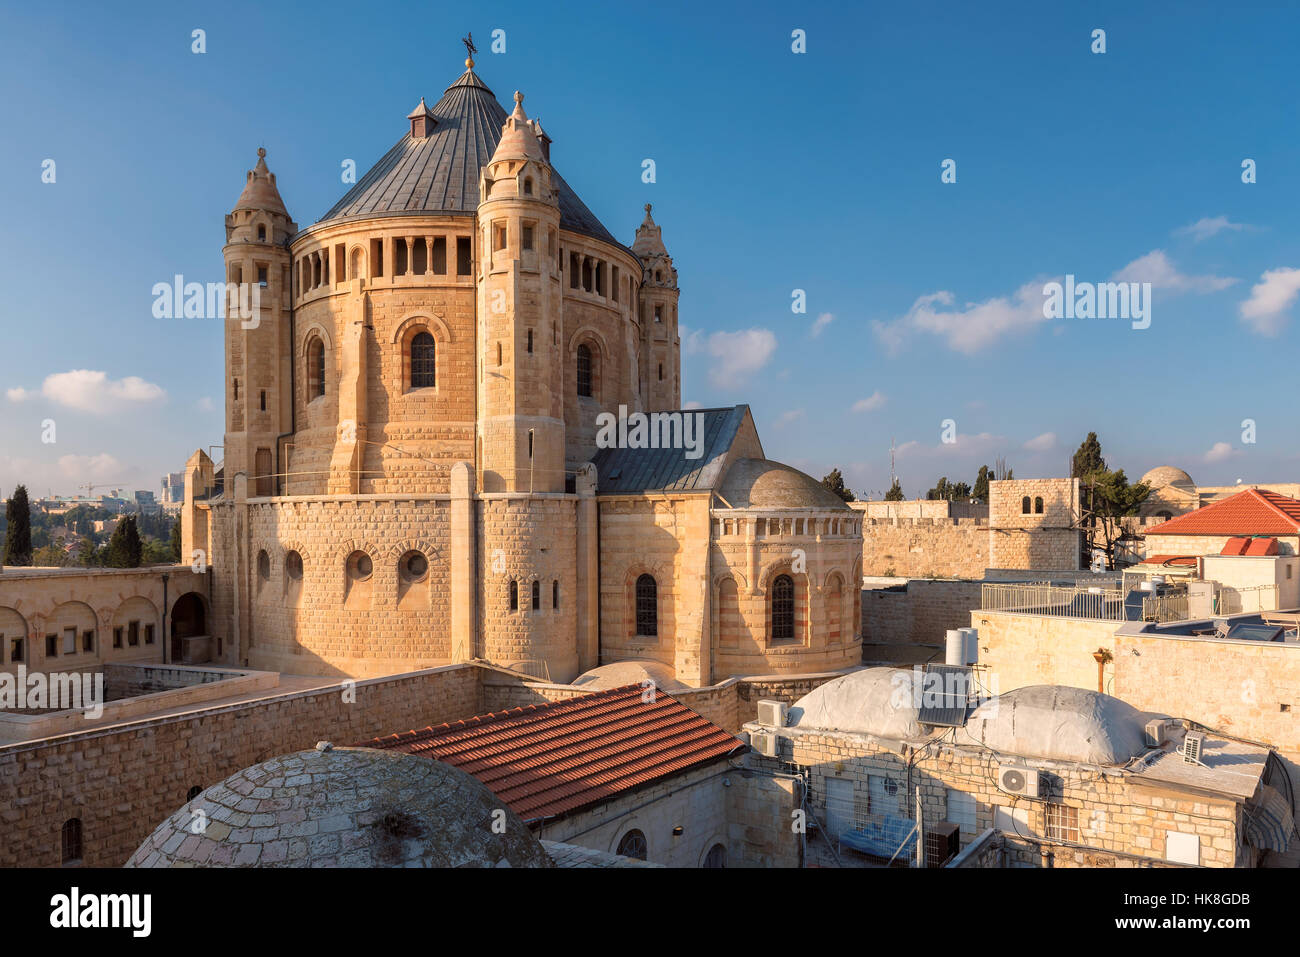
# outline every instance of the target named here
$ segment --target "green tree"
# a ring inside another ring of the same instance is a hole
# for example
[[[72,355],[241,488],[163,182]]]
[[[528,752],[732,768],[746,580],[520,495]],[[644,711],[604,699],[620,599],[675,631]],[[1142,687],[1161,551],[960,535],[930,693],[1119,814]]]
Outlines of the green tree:
[[[821,484],[845,502],[855,502],[855,496],[851,489],[846,487],[839,469],[835,468],[822,479]]]
[[[1096,432],[1089,432],[1087,436],[1073,456],[1071,466],[1071,477],[1083,479],[1092,474],[1106,470],[1106,464],[1101,452],[1101,448]]]
[[[140,567],[143,548],[134,516],[126,516],[118,523],[106,548],[104,556],[104,565],[109,567],[128,568]]]
[[[940,479],[936,486],[927,492],[926,498],[930,500],[943,500],[954,501],[969,498],[971,494],[971,487],[966,483],[962,482],[950,483],[945,476]]]
[[[890,488],[884,496],[884,500],[889,501],[904,501],[904,495],[901,484],[897,478],[894,478]]]
[[[55,545],[49,545],[36,550],[33,554],[33,565],[40,567],[64,567],[69,559],[66,552],[62,547]]]
[[[989,481],[993,471],[986,465],[981,465],[976,480],[972,489],[972,497],[981,502],[987,503],[989,495]]]
[[[181,559],[181,523],[178,517],[174,523],[172,529],[169,542],[170,552],[170,561],[173,563],[179,563]]]
[[[1081,526],[1084,533],[1084,554],[1085,564],[1098,550],[1104,554],[1108,568],[1115,568],[1115,545],[1125,534],[1124,519],[1137,515],[1140,507],[1150,493],[1150,487],[1142,482],[1130,484],[1123,469],[1113,470],[1107,467],[1096,432],[1090,432],[1071,459],[1072,478],[1079,478],[1082,511]]]
[[[31,515],[26,486],[19,484],[5,506],[7,526],[3,564],[17,566],[32,565],[33,550],[31,536]]]

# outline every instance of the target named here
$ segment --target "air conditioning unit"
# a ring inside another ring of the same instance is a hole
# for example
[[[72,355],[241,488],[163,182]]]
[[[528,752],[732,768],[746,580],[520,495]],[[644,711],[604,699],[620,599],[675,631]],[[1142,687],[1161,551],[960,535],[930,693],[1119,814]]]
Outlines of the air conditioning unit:
[[[788,708],[786,702],[775,700],[759,700],[757,704],[757,723],[767,727],[785,727]]]
[[[958,824],[950,822],[940,822],[925,831],[925,867],[930,868],[941,868],[960,851],[960,828]]]
[[[1007,793],[1027,797],[1038,797],[1039,791],[1039,771],[1017,766],[1001,766],[998,770],[998,788]]]
[[[1185,736],[1182,751],[1185,762],[1198,765],[1203,763],[1201,757],[1205,736],[1203,732],[1188,732]]]
[[[772,733],[755,732],[751,734],[750,744],[753,749],[761,755],[768,757],[777,757],[779,753],[779,737]]]
[[[1152,748],[1160,748],[1170,740],[1176,723],[1168,719],[1154,719],[1147,722],[1145,726],[1146,746]]]

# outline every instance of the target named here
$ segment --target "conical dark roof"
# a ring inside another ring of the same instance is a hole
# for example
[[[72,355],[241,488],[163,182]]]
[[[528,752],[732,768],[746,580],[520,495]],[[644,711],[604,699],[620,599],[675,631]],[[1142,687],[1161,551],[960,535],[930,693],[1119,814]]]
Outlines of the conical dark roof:
[[[479,201],[479,174],[495,151],[508,115],[490,90],[472,70],[467,70],[451,85],[431,111],[437,123],[428,137],[414,138],[409,131],[322,218],[321,222],[364,216],[433,213],[475,215]],[[557,173],[553,174],[559,193],[562,228],[621,246]]]

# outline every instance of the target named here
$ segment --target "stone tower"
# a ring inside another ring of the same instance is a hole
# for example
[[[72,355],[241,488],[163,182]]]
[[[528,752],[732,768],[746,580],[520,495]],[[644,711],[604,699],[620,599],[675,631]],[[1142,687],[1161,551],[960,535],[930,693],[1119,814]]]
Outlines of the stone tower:
[[[677,272],[662,240],[661,229],[652,218],[650,204],[646,204],[644,221],[638,228],[632,249],[643,265],[643,277],[639,297],[639,313],[641,321],[642,391],[649,411],[676,409],[680,407],[680,347],[677,310],[679,293],[677,282]]]
[[[264,149],[259,148],[256,167],[247,173],[246,182],[233,210],[226,216],[226,243],[223,250],[228,288],[225,325],[226,365],[226,398],[225,474],[229,483],[239,471],[247,475],[250,496],[269,496],[277,493],[276,437],[292,429],[292,384],[290,326],[290,255],[285,241],[297,231],[278,192],[275,175],[268,170]]]
[[[506,120],[496,151],[481,172],[478,217],[480,258],[476,299],[479,359],[479,468],[483,492],[564,492],[565,431],[562,385],[564,378],[561,339],[561,294],[558,271],[558,234],[560,219],[558,192],[545,153],[540,128],[525,116],[521,94],[516,91],[514,111]]]

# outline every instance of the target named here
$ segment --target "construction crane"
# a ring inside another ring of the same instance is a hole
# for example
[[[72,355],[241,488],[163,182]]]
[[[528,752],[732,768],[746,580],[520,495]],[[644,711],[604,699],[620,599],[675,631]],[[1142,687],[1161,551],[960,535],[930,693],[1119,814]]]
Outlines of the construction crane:
[[[88,497],[93,497],[94,493],[94,489],[102,487],[116,490],[122,488],[125,483],[87,483],[77,486],[77,488],[86,490]]]

